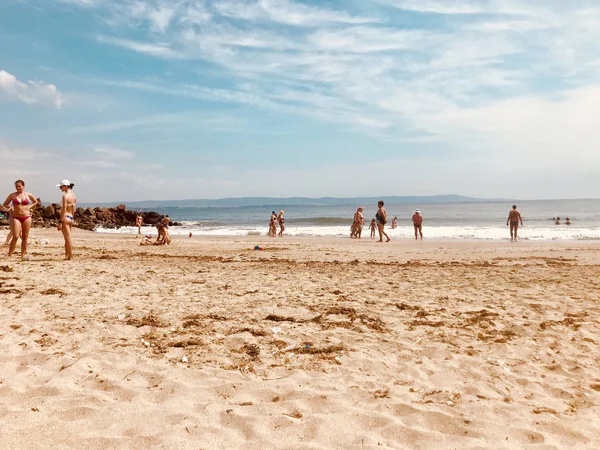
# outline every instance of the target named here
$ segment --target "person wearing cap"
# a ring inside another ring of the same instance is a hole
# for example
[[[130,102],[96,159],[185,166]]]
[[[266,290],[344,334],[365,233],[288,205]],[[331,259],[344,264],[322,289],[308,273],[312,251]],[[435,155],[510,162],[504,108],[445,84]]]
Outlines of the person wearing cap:
[[[278,234],[279,237],[283,237],[283,233],[285,229],[284,218],[284,212],[285,211],[281,210],[277,218],[278,225],[279,223],[280,230]]]
[[[269,231],[268,235],[274,238],[277,234],[277,214],[273,209],[271,216],[269,226]]]
[[[362,206],[357,209],[354,215],[353,224],[351,228],[351,233],[350,238],[356,238],[361,239],[362,230],[364,225],[364,217],[363,212],[364,208]]]
[[[520,213],[517,209],[517,205],[513,205],[511,210],[508,216],[506,225],[509,226],[510,223],[510,228],[511,242],[517,242],[517,233],[519,225],[519,221],[521,226],[523,225],[522,217]]]
[[[72,190],[75,185],[66,179],[61,181],[61,183],[57,185],[62,192],[62,205],[60,213],[60,220],[57,227],[57,230],[62,232],[65,242],[65,260],[73,260],[73,246],[71,233],[74,223],[75,209],[77,200],[75,195]]]
[[[418,241],[419,235],[421,240],[423,239],[422,226],[423,221],[423,217],[419,209],[415,209],[414,213],[412,217],[412,221],[414,226],[415,238],[416,241],[417,239]]]

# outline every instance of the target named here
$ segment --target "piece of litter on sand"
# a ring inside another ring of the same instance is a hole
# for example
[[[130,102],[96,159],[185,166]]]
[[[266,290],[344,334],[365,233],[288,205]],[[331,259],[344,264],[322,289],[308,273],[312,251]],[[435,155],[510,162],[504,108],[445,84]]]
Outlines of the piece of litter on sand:
[[[300,344],[297,342],[295,342],[281,350],[281,352],[286,352],[294,350],[298,348]]]
[[[118,316],[118,320],[121,321],[122,321],[126,318],[126,314],[119,314]]]
[[[184,355],[181,360],[183,363],[187,363],[188,361],[188,360],[187,356]]]
[[[147,347],[150,347],[150,342],[148,341],[142,340],[143,344]]]
[[[274,327],[273,329],[272,327],[272,332],[275,334],[277,334],[281,332],[281,328],[279,327]]]
[[[342,363],[340,358],[336,356],[334,359],[335,360],[337,364],[341,365]]]

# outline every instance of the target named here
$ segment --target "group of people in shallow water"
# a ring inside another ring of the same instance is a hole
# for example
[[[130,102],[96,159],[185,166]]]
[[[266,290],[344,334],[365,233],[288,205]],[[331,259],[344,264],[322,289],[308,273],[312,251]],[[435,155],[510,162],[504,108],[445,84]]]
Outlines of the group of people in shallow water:
[[[276,213],[276,211],[272,211],[269,224],[269,230],[268,235],[271,237],[275,237],[277,236],[282,237],[285,230],[284,210],[280,210],[279,214]],[[276,231],[279,226],[279,232]]]
[[[552,219],[555,223],[557,225],[561,225],[561,218],[559,217],[553,217]],[[565,220],[564,224],[567,225],[571,225],[571,220],[567,217]]]
[[[385,226],[388,220],[387,212],[384,206],[385,202],[381,199],[378,203],[378,209],[369,226],[371,239],[375,239],[377,231],[379,234],[379,238],[378,242],[383,242],[383,237],[386,236],[386,242],[389,242],[391,239],[385,231]],[[350,237],[360,239],[362,236],[362,232],[365,223],[364,216],[364,209],[361,205],[357,210],[354,215],[353,223],[350,230]],[[416,209],[412,216],[412,221],[415,235],[415,239],[423,239],[422,227],[423,223],[423,216],[418,208]],[[397,217],[395,216],[391,222],[391,228],[393,229],[397,228]]]
[[[10,193],[0,208],[0,212],[9,220],[10,227],[10,231],[5,243],[9,248],[7,257],[10,258],[13,254],[15,250],[19,239],[21,239],[21,260],[28,260],[29,256],[27,250],[29,233],[32,226],[32,219],[31,208],[38,204],[37,200],[35,196],[25,190],[25,183],[22,179],[15,182],[15,192]],[[59,187],[62,193],[60,216],[57,228],[63,234],[65,245],[65,260],[71,260],[73,257],[73,246],[71,232],[74,222],[74,218],[77,199],[73,191],[74,184],[65,179],[55,186]]]

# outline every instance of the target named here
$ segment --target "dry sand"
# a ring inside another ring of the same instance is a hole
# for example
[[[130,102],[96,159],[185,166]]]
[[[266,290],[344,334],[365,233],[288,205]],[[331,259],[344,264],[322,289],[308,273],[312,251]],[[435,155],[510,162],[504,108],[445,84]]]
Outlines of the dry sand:
[[[188,448],[192,449],[457,448],[598,448],[600,444],[600,247],[597,243],[421,242],[395,240],[385,245],[366,239],[179,238],[169,247],[141,247],[136,237],[76,232],[76,261],[62,263],[61,239],[57,232],[35,230],[33,237],[50,237],[50,247],[31,246],[32,262],[3,261],[0,276],[0,448]],[[264,251],[244,250],[258,243],[267,247]]]

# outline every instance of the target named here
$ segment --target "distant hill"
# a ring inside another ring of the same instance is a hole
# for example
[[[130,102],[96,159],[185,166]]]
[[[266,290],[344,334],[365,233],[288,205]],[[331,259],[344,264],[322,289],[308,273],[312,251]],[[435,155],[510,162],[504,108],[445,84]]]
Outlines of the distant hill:
[[[370,197],[339,198],[329,197],[318,198],[298,197],[285,198],[263,197],[254,197],[211,199],[170,200],[166,201],[155,200],[124,202],[129,208],[176,207],[235,207],[258,206],[312,206],[372,204],[376,204],[378,200],[382,199],[389,204],[399,203],[418,204],[447,203],[462,203],[471,202],[494,201],[499,199],[487,199],[475,198],[458,195],[434,195],[432,196],[392,196]],[[105,204],[115,205],[115,202]]]

